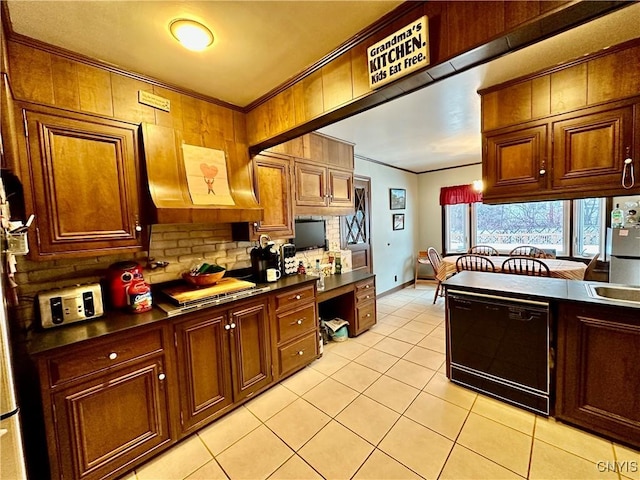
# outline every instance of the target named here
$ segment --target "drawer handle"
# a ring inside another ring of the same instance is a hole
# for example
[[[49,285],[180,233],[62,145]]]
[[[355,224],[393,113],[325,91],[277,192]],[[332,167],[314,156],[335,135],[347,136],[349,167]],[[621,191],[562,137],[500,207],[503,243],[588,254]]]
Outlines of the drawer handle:
[[[225,330],[230,330],[231,328],[232,327],[228,324],[224,326]]]
[[[292,356],[302,356],[304,354],[304,350],[301,350],[299,351]]]
[[[297,300],[300,300],[301,298],[301,294],[300,296],[299,294],[295,296],[296,301]]]
[[[231,329],[235,329],[236,328],[236,324],[235,323],[231,323],[230,326]]]
[[[164,373],[162,373],[158,375],[158,378],[160,381],[165,380],[166,376]]]
[[[115,352],[111,352],[108,356],[109,359],[111,360],[115,360],[118,356],[119,355]]]
[[[370,297],[370,295],[368,295],[364,298],[369,299]]]
[[[299,319],[291,323],[289,324],[291,325],[302,325],[302,324],[304,320],[305,319]]]
[[[366,315],[367,318],[372,316],[371,315],[370,313]]]
[[[366,285],[365,288],[368,289],[370,288],[370,285]]]

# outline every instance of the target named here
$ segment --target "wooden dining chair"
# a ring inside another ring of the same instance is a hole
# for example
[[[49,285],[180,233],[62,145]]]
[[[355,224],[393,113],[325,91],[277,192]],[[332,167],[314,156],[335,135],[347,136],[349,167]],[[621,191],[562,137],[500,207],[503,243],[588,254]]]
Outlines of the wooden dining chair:
[[[442,259],[440,255],[437,250],[433,247],[429,247],[427,251],[428,258],[431,264],[434,271],[434,275],[437,275],[440,265],[441,267]],[[441,281],[435,276],[437,283],[433,303],[435,304],[441,289]]]
[[[419,251],[416,260],[415,265],[414,284],[414,288],[416,288],[418,277],[418,270],[421,265],[427,265],[431,264],[428,254],[428,251]],[[436,272],[434,268],[434,275]]]
[[[464,270],[478,271],[493,272],[495,271],[495,267],[492,261],[484,256],[475,254],[466,254],[462,255],[456,259],[456,268],[457,272]]]
[[[535,276],[543,276],[550,277],[550,271],[547,265],[542,261],[538,259],[529,257],[519,256],[517,257],[511,257],[504,261],[501,267],[501,272],[506,273]]]
[[[541,258],[543,259],[548,257],[545,251],[535,246],[524,245],[513,248],[509,254],[510,257],[521,256],[529,257],[534,258]]]
[[[474,245],[468,249],[468,254],[474,254],[488,256],[498,256],[499,254],[498,250],[491,246],[487,245]]]
[[[584,273],[583,280],[589,280],[593,279],[591,277],[596,265],[598,257],[599,257],[599,253],[596,253],[592,259],[589,262]]]

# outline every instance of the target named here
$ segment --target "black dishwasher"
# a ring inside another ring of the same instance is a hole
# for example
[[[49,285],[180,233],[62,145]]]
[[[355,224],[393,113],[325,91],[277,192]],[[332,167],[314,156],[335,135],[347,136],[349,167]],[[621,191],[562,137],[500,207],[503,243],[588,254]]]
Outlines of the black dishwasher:
[[[447,293],[448,325],[449,331],[447,348],[450,358],[450,379],[454,382],[537,413],[548,415],[550,402],[549,333],[549,303],[523,300],[449,289]]]

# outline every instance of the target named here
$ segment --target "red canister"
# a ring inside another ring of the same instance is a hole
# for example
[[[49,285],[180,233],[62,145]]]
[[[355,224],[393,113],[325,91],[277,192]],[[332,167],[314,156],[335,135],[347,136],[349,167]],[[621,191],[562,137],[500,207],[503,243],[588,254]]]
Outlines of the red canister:
[[[138,263],[131,261],[125,261],[111,264],[107,272],[107,280],[109,291],[110,302],[113,308],[125,308],[128,304],[128,287],[135,281],[143,281],[142,267]]]

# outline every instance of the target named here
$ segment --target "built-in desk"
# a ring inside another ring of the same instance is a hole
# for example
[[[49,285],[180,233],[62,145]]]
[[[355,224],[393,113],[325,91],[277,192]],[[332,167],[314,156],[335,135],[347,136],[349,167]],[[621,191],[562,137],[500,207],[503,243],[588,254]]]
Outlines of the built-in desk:
[[[376,312],[375,275],[367,272],[357,271],[325,277],[325,289],[317,292],[317,297],[320,319],[329,320],[338,317],[349,322],[349,336],[356,336],[368,329],[376,323]]]

